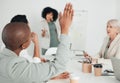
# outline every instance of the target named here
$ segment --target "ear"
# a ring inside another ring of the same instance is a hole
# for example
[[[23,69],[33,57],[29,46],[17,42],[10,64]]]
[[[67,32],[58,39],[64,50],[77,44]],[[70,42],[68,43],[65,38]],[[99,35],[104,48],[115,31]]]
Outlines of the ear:
[[[117,29],[116,33],[119,34],[120,32],[120,28],[117,28]]]
[[[26,49],[26,43],[22,44],[21,48],[23,49],[21,50]]]
[[[119,32],[119,30],[117,30],[116,33],[117,35]]]
[[[23,49],[25,49],[29,46],[30,42],[26,42],[22,44],[21,47]]]

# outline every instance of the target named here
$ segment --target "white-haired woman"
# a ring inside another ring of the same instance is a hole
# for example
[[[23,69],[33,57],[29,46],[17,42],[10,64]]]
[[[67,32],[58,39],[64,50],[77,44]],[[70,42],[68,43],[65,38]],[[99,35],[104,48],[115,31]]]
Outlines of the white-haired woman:
[[[103,63],[107,63],[108,65],[108,61],[111,62],[110,60],[112,57],[119,58],[120,58],[120,21],[116,19],[112,19],[108,21],[107,24],[106,30],[107,34],[107,37],[105,37],[104,41],[99,53],[98,54],[98,55],[93,58],[94,57],[89,56],[89,53],[88,55],[85,51],[84,56],[88,58],[92,58],[94,62],[95,57],[97,60],[98,58],[98,62]]]

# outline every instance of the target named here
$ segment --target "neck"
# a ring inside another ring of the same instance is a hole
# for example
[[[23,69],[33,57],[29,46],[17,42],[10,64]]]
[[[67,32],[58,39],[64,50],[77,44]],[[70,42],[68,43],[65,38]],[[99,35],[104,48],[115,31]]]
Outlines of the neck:
[[[113,41],[117,35],[118,34],[114,35],[110,37],[110,41]]]
[[[50,22],[50,20],[47,20],[47,22]]]
[[[16,49],[18,50],[14,50],[14,51],[17,55],[18,57],[21,51],[20,49]]]
[[[54,20],[50,19],[46,19],[47,22],[52,22]]]

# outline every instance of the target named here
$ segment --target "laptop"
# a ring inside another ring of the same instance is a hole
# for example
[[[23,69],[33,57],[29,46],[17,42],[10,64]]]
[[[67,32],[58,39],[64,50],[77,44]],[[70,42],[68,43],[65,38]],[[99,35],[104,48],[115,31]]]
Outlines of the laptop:
[[[120,59],[114,58],[111,59],[114,72],[114,74],[116,78],[116,79],[120,81]]]

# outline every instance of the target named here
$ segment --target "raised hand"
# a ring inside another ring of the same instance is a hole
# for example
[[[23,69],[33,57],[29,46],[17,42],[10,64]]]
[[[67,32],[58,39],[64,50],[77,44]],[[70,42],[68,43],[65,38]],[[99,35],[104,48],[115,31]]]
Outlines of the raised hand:
[[[47,30],[43,29],[41,30],[42,32],[41,36],[42,34],[42,38],[43,37],[47,36],[46,35]]]
[[[64,9],[63,15],[61,12],[59,15],[60,19],[59,17],[59,20],[61,28],[61,33],[64,34],[68,34],[70,26],[72,22],[73,18],[73,12],[74,14],[73,8],[71,3],[67,3]]]
[[[89,58],[89,56],[87,52],[83,51],[83,53],[84,57]]]
[[[32,32],[31,35],[32,42],[34,43],[34,56],[32,57],[36,57],[40,58],[41,62],[46,62],[47,60],[46,59],[41,57],[40,55],[39,48],[39,44],[38,35],[36,33]]]
[[[38,44],[38,37],[36,33],[32,32],[31,35],[32,42],[35,44]]]

